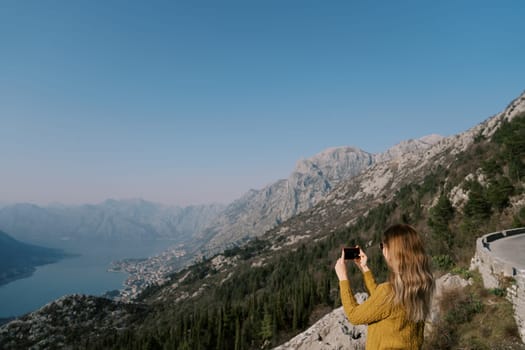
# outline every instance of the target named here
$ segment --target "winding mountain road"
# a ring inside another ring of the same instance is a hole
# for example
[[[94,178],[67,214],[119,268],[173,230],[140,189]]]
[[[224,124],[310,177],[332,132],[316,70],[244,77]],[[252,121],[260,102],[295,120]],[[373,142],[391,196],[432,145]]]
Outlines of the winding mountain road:
[[[516,265],[516,267],[521,269],[525,269],[525,234],[520,234],[513,236],[509,237],[500,239],[490,243],[490,249],[493,253],[495,255],[506,261]]]

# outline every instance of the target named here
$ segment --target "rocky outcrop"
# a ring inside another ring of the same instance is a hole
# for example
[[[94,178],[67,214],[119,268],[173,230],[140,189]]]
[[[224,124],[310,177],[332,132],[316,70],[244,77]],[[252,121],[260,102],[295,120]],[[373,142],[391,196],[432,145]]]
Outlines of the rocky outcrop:
[[[441,300],[446,293],[449,292],[460,290],[473,283],[472,279],[467,280],[455,274],[448,273],[435,280],[435,290],[433,295],[431,308],[427,323],[426,324],[425,333],[428,334],[431,332],[434,326],[439,320],[441,315],[440,304]]]
[[[284,350],[288,349],[301,350],[324,350],[341,349],[361,350],[365,349],[367,326],[363,325],[353,326],[347,319],[341,306],[322,318],[306,331],[298,335],[287,342],[273,349],[276,350]],[[357,302],[362,303],[367,297],[367,293],[359,293],[355,295]]]

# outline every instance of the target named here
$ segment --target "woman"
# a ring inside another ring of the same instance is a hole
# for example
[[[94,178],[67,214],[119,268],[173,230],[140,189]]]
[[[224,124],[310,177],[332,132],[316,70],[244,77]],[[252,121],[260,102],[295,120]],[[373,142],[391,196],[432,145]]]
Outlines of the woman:
[[[380,246],[390,272],[388,282],[377,285],[371,272],[367,266],[367,255],[360,249],[360,257],[353,261],[363,273],[365,283],[370,295],[366,301],[359,305],[356,301],[348,280],[344,256],[337,260],[335,268],[340,284],[340,292],[343,306],[345,313],[352,324],[368,324],[368,332],[366,344],[366,349],[420,349],[423,343],[424,323],[430,309],[431,298],[434,287],[434,280],[430,268],[429,258],[425,253],[421,238],[414,228],[408,225],[401,224],[392,226],[385,231],[383,240]]]

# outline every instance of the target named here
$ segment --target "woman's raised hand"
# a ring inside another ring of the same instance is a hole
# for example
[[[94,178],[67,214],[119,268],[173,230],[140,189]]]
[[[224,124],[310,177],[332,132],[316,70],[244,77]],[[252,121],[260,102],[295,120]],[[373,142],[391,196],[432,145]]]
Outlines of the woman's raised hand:
[[[342,254],[340,258],[337,261],[335,265],[335,269],[337,276],[339,280],[340,281],[344,280],[348,280],[347,273],[346,265],[344,257],[344,250],[342,250]]]
[[[364,251],[360,248],[362,247],[357,246],[360,250],[360,254],[358,259],[355,259],[354,262],[361,271],[364,272],[368,271],[369,269],[367,266],[367,262],[368,258]]]

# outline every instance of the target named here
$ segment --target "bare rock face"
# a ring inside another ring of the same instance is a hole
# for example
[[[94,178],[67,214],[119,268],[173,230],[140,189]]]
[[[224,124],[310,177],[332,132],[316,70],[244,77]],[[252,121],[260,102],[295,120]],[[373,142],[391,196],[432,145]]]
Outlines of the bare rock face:
[[[426,332],[431,331],[433,325],[439,320],[440,316],[440,311],[439,304],[442,298],[445,293],[457,290],[461,290],[467,286],[472,284],[474,282],[471,280],[466,280],[460,276],[451,273],[447,273],[436,280],[435,292],[432,300],[432,304],[430,313],[429,318],[429,322],[426,323],[427,327]]]
[[[342,307],[336,309],[322,318],[306,331],[298,335],[287,342],[273,349],[276,350],[283,350],[287,349],[302,350],[327,350],[342,349],[361,350],[365,349],[367,326],[363,325],[354,326],[347,320]],[[367,297],[367,293],[359,293],[355,295],[358,303],[362,303]]]
[[[444,137],[436,134],[432,134],[418,139],[414,139],[403,141],[396,145],[390,148],[384,152],[376,156],[376,163],[379,163],[403,157],[405,155],[411,153],[415,153],[420,154],[429,148],[441,141]]]
[[[453,290],[462,289],[467,286],[472,284],[472,280],[466,280],[460,276],[455,274],[447,273],[441,277],[436,280],[436,287],[434,295],[434,299],[438,299],[442,297],[444,292]]]

